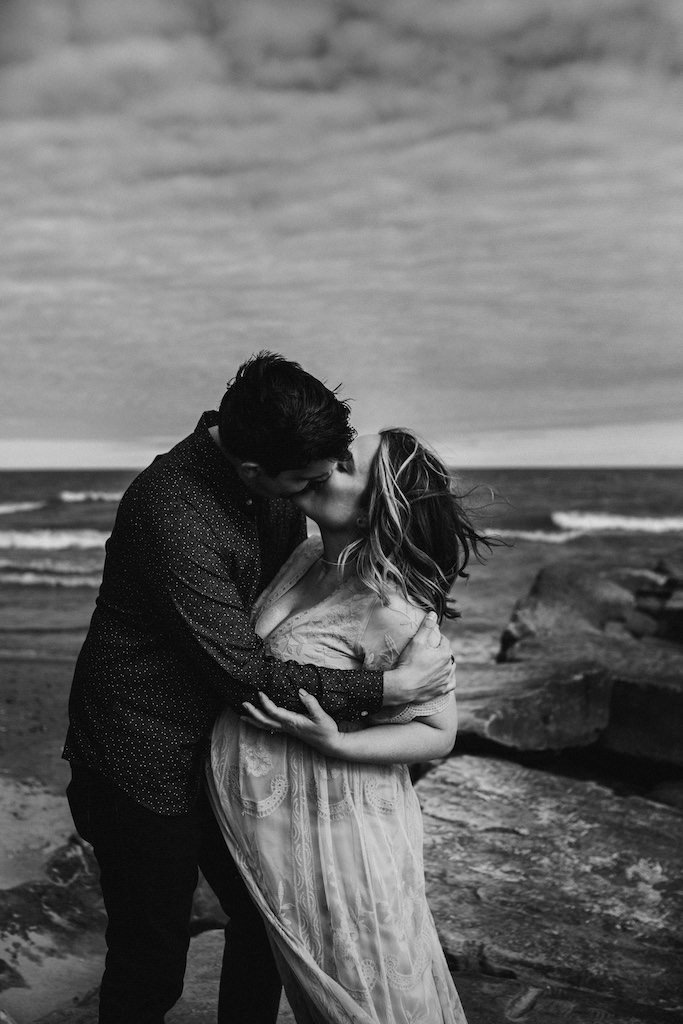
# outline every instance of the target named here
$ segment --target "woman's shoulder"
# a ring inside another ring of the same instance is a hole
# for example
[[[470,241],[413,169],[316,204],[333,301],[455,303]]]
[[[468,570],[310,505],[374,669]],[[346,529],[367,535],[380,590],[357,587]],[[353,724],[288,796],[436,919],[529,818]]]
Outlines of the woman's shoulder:
[[[397,587],[391,587],[386,589],[382,597],[376,596],[369,610],[367,626],[370,630],[391,633],[397,632],[403,636],[410,637],[416,632],[428,611],[405,595]]]

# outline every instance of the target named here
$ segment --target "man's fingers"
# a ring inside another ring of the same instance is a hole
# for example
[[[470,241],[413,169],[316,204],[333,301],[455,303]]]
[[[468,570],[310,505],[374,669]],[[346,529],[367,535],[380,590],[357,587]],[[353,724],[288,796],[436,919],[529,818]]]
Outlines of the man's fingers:
[[[438,618],[434,612],[429,612],[425,617],[419,627],[411,643],[429,647],[438,647],[442,638],[438,628]]]

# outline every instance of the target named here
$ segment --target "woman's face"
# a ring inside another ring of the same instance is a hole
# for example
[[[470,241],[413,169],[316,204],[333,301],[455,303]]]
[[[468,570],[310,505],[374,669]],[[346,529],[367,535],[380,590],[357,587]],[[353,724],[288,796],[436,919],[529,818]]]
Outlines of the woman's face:
[[[370,466],[380,442],[379,434],[358,436],[349,448],[350,460],[336,463],[329,477],[321,484],[314,484],[292,498],[293,502],[323,529],[357,531],[359,518],[363,511],[360,500],[368,482]]]

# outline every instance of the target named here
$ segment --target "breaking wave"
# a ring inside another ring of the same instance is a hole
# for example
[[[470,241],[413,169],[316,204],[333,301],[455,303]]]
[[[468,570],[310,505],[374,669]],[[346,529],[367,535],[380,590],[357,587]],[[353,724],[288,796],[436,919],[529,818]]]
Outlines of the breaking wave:
[[[683,516],[658,517],[654,516],[628,516],[598,512],[559,512],[552,513],[551,518],[554,524],[562,530],[579,532],[583,534],[599,532],[635,532],[662,533],[683,531]]]
[[[649,533],[658,534],[683,531],[683,517],[675,516],[658,517],[654,516],[628,516],[602,512],[558,511],[542,519],[535,528],[511,528],[491,531],[496,535],[508,539],[550,544],[563,544],[591,534],[622,533]]]
[[[494,536],[512,540],[517,539],[525,540],[538,543],[561,544],[566,543],[584,535],[582,531],[560,531],[500,529],[493,529],[490,533]]]
[[[94,491],[80,491],[62,490],[59,494],[59,500],[64,503],[72,504],[77,503],[115,503],[120,501],[123,495],[122,492]]]
[[[41,501],[20,501],[16,502],[0,502],[0,515],[9,515],[20,512],[33,511],[45,507],[45,503]]]

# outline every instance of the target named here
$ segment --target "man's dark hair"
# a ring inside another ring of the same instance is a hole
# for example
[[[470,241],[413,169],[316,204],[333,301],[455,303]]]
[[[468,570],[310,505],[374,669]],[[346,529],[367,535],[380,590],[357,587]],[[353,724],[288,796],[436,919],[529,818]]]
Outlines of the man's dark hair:
[[[275,476],[286,470],[303,468],[313,461],[344,458],[356,432],[349,425],[350,407],[317,379],[303,370],[300,365],[274,353],[263,351],[253,356],[239,367],[220,404],[218,425],[221,444],[232,455],[242,460],[257,462],[269,476]]]

